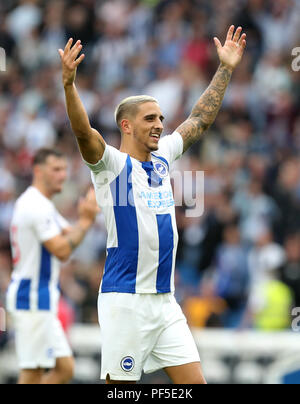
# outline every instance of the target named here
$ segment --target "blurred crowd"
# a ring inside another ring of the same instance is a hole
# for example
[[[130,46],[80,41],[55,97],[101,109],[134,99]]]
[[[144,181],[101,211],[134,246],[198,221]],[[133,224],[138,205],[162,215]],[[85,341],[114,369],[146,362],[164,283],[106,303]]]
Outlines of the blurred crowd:
[[[6,50],[6,72],[0,72],[0,301],[2,305],[12,269],[8,231],[15,200],[31,182],[31,158],[39,147],[56,147],[68,157],[69,175],[64,191],[55,201],[61,213],[72,223],[77,217],[77,202],[91,184],[89,171],[83,164],[68,122],[65,108],[58,49],[64,47],[68,38],[81,39],[86,57],[77,74],[77,86],[93,126],[100,131],[108,144],[118,147],[121,139],[114,120],[114,108],[127,95],[148,94],[157,98],[166,117],[165,133],[172,133],[189,114],[193,105],[208,85],[218,66],[218,59],[213,40],[216,35],[223,42],[230,24],[241,25],[247,34],[247,49],[243,61],[234,74],[221,111],[213,127],[173,168],[178,172],[205,171],[204,194],[195,196],[205,200],[204,214],[197,218],[186,217],[186,206],[177,207],[177,219],[180,238],[176,270],[177,297],[192,326],[237,328],[246,327],[269,330],[289,328],[291,308],[300,306],[300,73],[292,70],[292,49],[300,45],[300,6],[298,0],[94,0],[7,0],[0,3],[0,46]],[[96,304],[99,285],[104,266],[106,235],[103,218],[100,214],[97,223],[69,262],[62,267],[61,286],[64,299],[61,305],[61,314],[65,322],[97,322]],[[184,190],[198,189],[194,176]]]

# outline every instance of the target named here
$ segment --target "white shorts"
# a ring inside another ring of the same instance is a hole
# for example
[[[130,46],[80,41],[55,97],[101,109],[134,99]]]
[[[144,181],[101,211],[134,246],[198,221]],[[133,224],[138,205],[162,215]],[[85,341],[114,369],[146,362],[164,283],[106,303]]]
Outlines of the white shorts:
[[[11,313],[14,324],[15,330],[16,350],[20,369],[51,369],[55,367],[57,358],[68,357],[72,357],[72,352],[69,345],[61,324],[57,317],[52,312],[34,312],[19,311]]]
[[[196,362],[200,362],[199,354],[185,317],[180,307],[172,294],[135,294],[113,293],[100,293],[98,304],[102,343],[102,355],[101,378],[105,379],[108,373],[113,381],[139,381],[143,372],[151,373],[163,368]]]

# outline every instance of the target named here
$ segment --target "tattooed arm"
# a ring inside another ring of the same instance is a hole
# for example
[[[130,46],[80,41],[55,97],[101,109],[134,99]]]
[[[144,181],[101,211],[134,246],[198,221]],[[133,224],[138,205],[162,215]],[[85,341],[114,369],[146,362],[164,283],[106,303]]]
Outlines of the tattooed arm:
[[[182,136],[184,141],[184,153],[191,146],[200,139],[202,135],[213,123],[220,109],[225,93],[227,87],[231,78],[232,70],[221,64],[218,70],[210,85],[194,107],[190,116],[177,130]]]
[[[226,41],[223,47],[218,39],[214,38],[221,64],[220,65],[210,85],[198,101],[189,117],[177,130],[182,136],[184,143],[184,152],[188,150],[188,148],[200,139],[202,135],[214,122],[219,111],[228,85],[230,81],[233,70],[241,61],[246,44],[246,34],[241,35],[242,29],[240,26],[234,34],[234,26],[231,26],[228,32]]]

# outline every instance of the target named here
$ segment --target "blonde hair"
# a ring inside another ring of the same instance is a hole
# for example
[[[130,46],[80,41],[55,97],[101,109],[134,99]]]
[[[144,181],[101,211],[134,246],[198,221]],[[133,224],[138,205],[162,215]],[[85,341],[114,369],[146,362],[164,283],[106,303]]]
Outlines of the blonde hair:
[[[118,106],[115,111],[115,120],[120,130],[121,130],[121,122],[123,118],[127,115],[133,116],[137,114],[139,105],[140,105],[147,102],[154,102],[158,104],[158,101],[154,98],[150,96],[145,95],[141,95],[139,96],[135,96],[129,97],[123,100]]]

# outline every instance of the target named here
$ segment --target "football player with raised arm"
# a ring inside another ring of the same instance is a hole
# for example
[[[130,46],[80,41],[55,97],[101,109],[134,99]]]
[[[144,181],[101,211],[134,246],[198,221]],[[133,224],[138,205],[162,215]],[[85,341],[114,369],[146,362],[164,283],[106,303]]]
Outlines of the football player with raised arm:
[[[97,205],[94,190],[90,190],[85,198],[80,201],[78,209],[79,220],[73,227],[58,213],[51,199],[54,195],[61,192],[67,173],[67,161],[60,152],[49,149],[41,149],[36,154],[33,163],[33,183],[16,201],[10,230],[13,260],[13,267],[12,279],[7,294],[7,308],[12,317],[15,330],[16,349],[20,370],[19,384],[61,384],[69,382],[73,375],[74,364],[71,350],[57,315],[60,294],[59,285],[60,262],[65,261],[70,257],[74,249],[80,244],[88,230],[93,224],[99,209]]]
[[[102,335],[102,363],[101,376],[108,383],[134,383],[140,379],[142,372],[150,373],[162,368],[175,384],[205,384],[198,351],[181,309],[174,299],[174,273],[178,236],[176,224],[174,202],[169,173],[170,165],[200,139],[216,118],[233,71],[241,61],[246,44],[246,36],[241,29],[230,26],[224,46],[214,37],[220,61],[220,65],[210,85],[197,102],[187,120],[171,135],[161,138],[164,118],[158,102],[149,96],[136,96],[125,99],[116,109],[115,117],[122,136],[120,151],[106,144],[102,136],[91,126],[75,85],[76,69],[84,58],[81,42],[70,39],[64,50],[59,50],[62,62],[63,79],[68,115],[84,161],[91,170],[98,203],[104,213],[108,233],[106,265],[99,295],[99,319]]]

